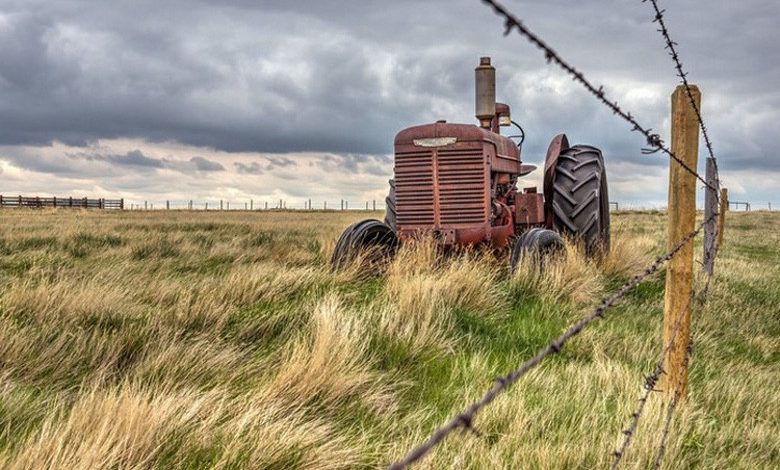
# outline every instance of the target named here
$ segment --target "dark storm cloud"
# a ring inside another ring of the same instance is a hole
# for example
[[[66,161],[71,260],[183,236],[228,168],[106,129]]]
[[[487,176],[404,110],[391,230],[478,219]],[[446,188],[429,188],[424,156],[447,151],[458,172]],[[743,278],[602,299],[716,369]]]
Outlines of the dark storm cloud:
[[[2,2],[0,14],[0,145],[28,144],[43,145],[57,140],[73,145],[120,137],[177,142],[229,151],[286,152],[311,151],[344,154],[322,163],[326,168],[378,174],[388,169],[388,162],[360,163],[361,154],[391,154],[393,134],[404,127],[441,118],[472,123],[473,69],[479,55],[492,55],[498,68],[499,97],[513,105],[513,115],[529,131],[524,153],[529,161],[540,161],[551,136],[564,129],[574,141],[599,145],[614,160],[664,165],[664,159],[641,156],[642,138],[544,61],[540,52],[515,35],[503,38],[501,21],[477,0],[371,2],[362,0],[292,2],[279,0],[203,2],[171,1],[62,2],[28,0]],[[780,169],[780,159],[773,157],[774,137],[780,115],[780,47],[778,3],[772,0],[751,0],[740,2],[661,2],[667,10],[667,21],[693,78],[705,91],[703,107],[723,168]],[[616,0],[521,2],[505,3],[570,60],[631,110],[646,125],[662,131],[668,115],[668,95],[677,82],[646,4]],[[141,170],[223,171],[222,164],[197,159],[173,163],[130,153],[104,161]],[[286,156],[257,164],[235,164],[236,171],[249,173],[291,166]],[[650,85],[664,91],[656,101],[630,100],[631,90]],[[50,172],[69,171],[56,161],[29,163]]]

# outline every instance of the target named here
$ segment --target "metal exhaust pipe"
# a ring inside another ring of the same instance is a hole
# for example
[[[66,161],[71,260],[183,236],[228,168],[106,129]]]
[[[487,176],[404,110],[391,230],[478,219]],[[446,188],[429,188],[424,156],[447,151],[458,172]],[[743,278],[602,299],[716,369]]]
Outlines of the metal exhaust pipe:
[[[475,115],[479,122],[482,128],[490,129],[496,112],[496,102],[495,69],[491,64],[491,57],[481,57],[479,66],[475,70]]]

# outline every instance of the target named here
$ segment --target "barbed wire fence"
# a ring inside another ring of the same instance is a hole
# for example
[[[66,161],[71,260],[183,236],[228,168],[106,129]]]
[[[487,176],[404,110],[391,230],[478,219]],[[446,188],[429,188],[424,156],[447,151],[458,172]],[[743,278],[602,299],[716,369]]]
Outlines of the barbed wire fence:
[[[665,263],[673,258],[703,230],[719,216],[721,210],[727,210],[716,197],[716,206],[705,214],[704,221],[695,229],[686,235],[666,253],[658,258],[640,274],[636,275],[607,297],[590,313],[544,347],[534,356],[506,375],[496,379],[494,385],[482,397],[433,432],[428,439],[414,448],[402,458],[389,466],[389,470],[402,470],[421,460],[450,434],[457,429],[470,430],[479,435],[473,420],[479,412],[530,371],[541,364],[546,357],[559,353],[566,343],[596,321],[605,318],[608,309],[616,304],[635,288],[660,269]],[[650,0],[655,14],[653,22],[659,22],[659,29],[694,112],[703,136],[714,170],[714,181],[703,178],[695,169],[688,165],[664,144],[659,134],[653,133],[651,128],[642,126],[632,114],[622,109],[617,102],[607,98],[602,85],[597,87],[578,70],[567,62],[541,38],[524,25],[522,21],[495,0],[480,0],[492,8],[504,21],[506,36],[515,30],[543,52],[547,61],[556,64],[581,84],[603,104],[632,126],[631,130],[641,133],[645,137],[648,148],[642,149],[642,154],[664,153],[676,164],[705,185],[705,189],[718,193],[720,186],[717,164],[708,132],[677,51],[664,21],[664,10],[660,9],[656,0]],[[652,372],[645,378],[644,389],[637,408],[631,415],[630,425],[623,431],[624,438],[619,448],[613,452],[612,470],[618,468],[636,431],[651,392],[657,391],[656,386],[662,374],[666,373],[664,365],[682,327],[683,316],[680,314]],[[683,365],[686,375],[680,374],[667,408],[667,414],[654,461],[654,468],[660,468],[664,455],[674,413],[682,397],[682,381],[687,375],[693,343],[689,340],[685,346]],[[706,297],[713,274],[709,269],[702,296]],[[714,259],[719,247],[716,243],[708,252]]]

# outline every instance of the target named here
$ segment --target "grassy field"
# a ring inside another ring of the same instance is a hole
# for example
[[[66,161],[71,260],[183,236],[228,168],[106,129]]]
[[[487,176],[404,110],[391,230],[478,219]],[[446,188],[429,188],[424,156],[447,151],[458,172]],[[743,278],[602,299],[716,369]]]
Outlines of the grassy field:
[[[578,318],[604,295],[665,250],[663,213],[618,213],[613,216],[614,252],[599,264],[587,260],[572,246],[542,274],[527,266],[510,278],[505,259],[478,252],[443,260],[426,244],[405,248],[381,278],[365,278],[357,268],[336,274],[329,272],[328,259],[340,230],[366,213],[108,212],[0,211],[0,468],[60,469],[193,468],[335,469],[380,467],[399,457],[491,386],[493,378],[515,367]],[[708,305],[694,308],[695,351],[691,362],[691,394],[674,419],[664,468],[780,468],[780,213],[728,214],[728,227]],[[648,374],[661,351],[663,273],[636,289],[625,301],[491,405],[475,422],[483,436],[456,433],[417,468],[603,468],[608,466]],[[623,468],[650,468],[665,413],[664,393],[653,394]]]

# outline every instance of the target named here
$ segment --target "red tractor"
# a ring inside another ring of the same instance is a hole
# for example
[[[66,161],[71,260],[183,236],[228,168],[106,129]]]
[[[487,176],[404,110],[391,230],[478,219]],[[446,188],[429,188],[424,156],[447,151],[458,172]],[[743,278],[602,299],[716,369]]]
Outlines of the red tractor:
[[[495,71],[489,57],[482,57],[476,71],[476,116],[480,125],[452,124],[444,121],[407,128],[399,132],[395,139],[394,178],[390,180],[384,223],[377,220],[365,220],[348,227],[339,238],[332,257],[332,265],[336,268],[354,259],[360,252],[370,248],[389,255],[404,241],[423,235],[432,235],[441,244],[448,247],[487,244],[499,249],[512,246],[511,264],[514,269],[523,252],[551,250],[563,246],[560,232],[581,239],[590,254],[609,250],[609,207],[606,175],[601,150],[589,145],[570,145],[564,133],[552,138],[545,158],[543,193],[539,193],[536,187],[517,188],[518,179],[534,171],[537,167],[521,163],[521,148],[524,135],[519,125],[512,121],[509,106],[495,101]],[[513,125],[520,129],[521,135],[505,137],[500,134],[500,127]]]

